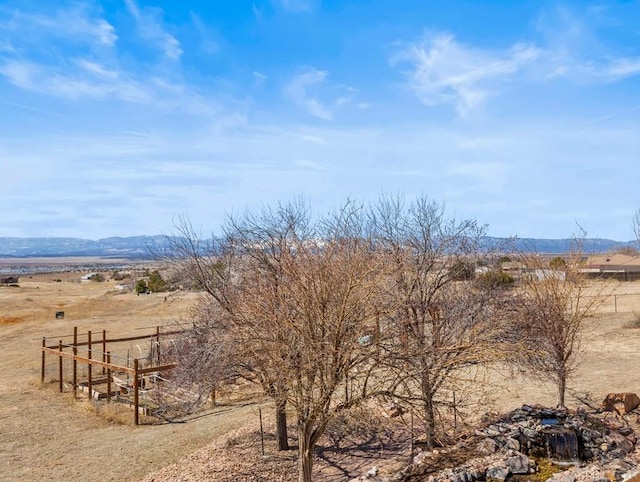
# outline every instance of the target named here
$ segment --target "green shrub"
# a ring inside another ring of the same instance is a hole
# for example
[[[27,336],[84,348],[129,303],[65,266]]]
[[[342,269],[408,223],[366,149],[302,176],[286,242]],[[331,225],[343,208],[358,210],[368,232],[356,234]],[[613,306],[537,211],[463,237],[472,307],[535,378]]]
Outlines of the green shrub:
[[[493,271],[489,271],[480,275],[476,278],[479,285],[485,288],[500,288],[507,287],[513,284],[515,280],[511,275],[502,271],[495,270]]]
[[[135,292],[139,294],[142,293],[147,293],[149,290],[149,288],[146,280],[142,279],[141,279],[139,280],[138,280],[135,286]]]
[[[155,270],[151,272],[150,271],[149,276],[148,287],[150,291],[155,292],[162,292],[167,290],[167,284],[161,275],[158,270]]]

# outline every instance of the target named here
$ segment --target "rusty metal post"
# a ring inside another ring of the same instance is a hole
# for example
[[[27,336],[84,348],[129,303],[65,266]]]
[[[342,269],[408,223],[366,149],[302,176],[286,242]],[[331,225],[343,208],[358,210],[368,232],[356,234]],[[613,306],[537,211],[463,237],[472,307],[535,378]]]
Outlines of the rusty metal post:
[[[107,369],[107,403],[109,403],[111,399],[111,370],[110,365]],[[111,356],[110,352],[106,352],[106,361],[109,365],[111,362]]]
[[[77,334],[77,326],[75,326],[73,336],[73,352],[74,356],[73,361],[73,394],[75,399],[77,395],[77,361],[75,357],[77,356],[77,345],[78,341]]]
[[[136,426],[139,425],[139,395],[138,380],[138,376],[139,362],[137,358],[134,361],[134,374],[133,379],[134,385],[133,383],[134,391],[134,423]]]
[[[46,358],[45,360],[46,354],[46,353],[44,349],[46,346],[46,337],[42,337],[42,344],[41,365],[41,383],[44,383],[45,376]]]
[[[260,430],[261,438],[261,442],[262,456],[264,457],[265,455],[264,438],[263,421],[261,407],[258,407],[259,411]]]
[[[413,464],[414,446],[414,420],[413,409],[411,409],[410,416],[410,460]]]
[[[453,391],[453,403],[452,408],[453,406],[454,425],[454,430],[457,430],[457,412],[456,397],[456,393],[457,392]]]
[[[89,361],[88,366],[88,395],[90,401],[92,398],[92,365]],[[87,343],[88,351],[88,359],[91,360],[92,358],[92,335],[90,329],[88,332],[88,339]]]
[[[59,392],[62,393],[63,391],[63,359],[62,355],[59,355]],[[60,340],[59,343],[59,352],[62,353],[63,349],[62,340]]]

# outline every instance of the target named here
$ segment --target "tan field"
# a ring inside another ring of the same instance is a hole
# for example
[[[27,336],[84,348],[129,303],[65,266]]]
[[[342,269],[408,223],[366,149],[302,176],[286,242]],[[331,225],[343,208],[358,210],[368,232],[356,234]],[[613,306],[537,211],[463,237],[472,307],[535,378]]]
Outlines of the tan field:
[[[82,273],[63,273],[20,277],[19,287],[0,286],[0,480],[24,481],[77,480],[137,480],[210,442],[216,437],[242,425],[256,410],[249,405],[223,406],[187,423],[132,426],[133,411],[119,415],[119,424],[97,414],[86,400],[73,401],[71,393],[59,394],[55,383],[40,384],[40,338],[45,335],[69,335],[77,325],[80,332],[107,330],[109,337],[142,333],[137,328],[168,324],[181,317],[195,298],[195,294],[183,292],[163,293],[138,296],[134,293],[118,294],[113,280],[103,283],[78,281]],[[55,311],[65,311],[65,319],[56,319]]]
[[[138,480],[204,446],[256,417],[255,404],[225,405],[182,423],[133,426],[128,415],[113,422],[93,409],[87,400],[74,401],[70,393],[59,394],[55,383],[40,384],[40,348],[42,335],[69,335],[77,325],[80,332],[107,330],[109,336],[136,334],[136,329],[171,323],[183,316],[197,297],[194,293],[178,292],[137,296],[133,293],[120,294],[115,288],[116,282],[79,282],[80,272],[26,276],[20,278],[19,287],[0,286],[0,422],[0,480]],[[578,375],[569,385],[577,393],[589,392],[595,400],[601,400],[609,392],[629,391],[640,393],[640,377],[635,370],[640,337],[640,328],[629,327],[640,315],[640,282],[610,284],[611,294],[595,316],[586,320],[583,346],[584,352]],[[501,391],[496,397],[496,404],[485,409],[509,409],[525,403],[554,404],[554,387],[521,379],[508,378],[500,381]],[[56,319],[55,311],[65,311],[65,319]],[[570,396],[568,400],[570,407],[580,403]]]

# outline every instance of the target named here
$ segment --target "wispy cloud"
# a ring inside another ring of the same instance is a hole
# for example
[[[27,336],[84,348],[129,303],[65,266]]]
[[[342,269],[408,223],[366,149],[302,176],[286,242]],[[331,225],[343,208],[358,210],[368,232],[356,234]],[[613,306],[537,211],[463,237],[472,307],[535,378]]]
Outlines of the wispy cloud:
[[[11,46],[0,50],[0,78],[23,90],[54,97],[72,100],[111,100],[146,105],[154,109],[185,113],[198,116],[208,116],[221,112],[214,94],[206,94],[184,78],[180,69],[167,70],[134,50],[125,51],[118,45],[114,27],[86,5],[73,4],[65,9],[34,13],[17,9],[10,12],[0,7],[0,13],[7,13],[6,20],[0,20],[0,45]],[[156,45],[160,45],[165,55],[171,59],[178,59],[182,52],[176,39],[163,31],[161,23],[161,10],[140,7],[132,0],[126,0],[128,9],[136,21],[137,34]],[[42,40],[48,41],[48,49],[42,49]]]
[[[298,105],[306,110],[311,115],[326,120],[332,120],[333,114],[331,110],[310,93],[313,88],[322,84],[328,76],[328,72],[312,68],[308,68],[303,72],[295,76],[285,88],[285,94]]]
[[[102,46],[112,47],[118,39],[114,27],[96,12],[92,11],[88,5],[77,3],[65,9],[60,9],[49,15],[38,13],[27,13],[17,10],[0,9],[5,19],[0,24],[1,36],[8,36],[19,35],[22,42],[30,42],[32,34],[35,39],[41,40],[43,36],[57,38],[71,39],[75,42],[83,41],[95,47]]]
[[[215,54],[219,52],[220,48],[217,32],[216,32],[203,21],[200,16],[193,12],[190,12],[191,21],[200,39],[200,46],[203,51],[208,54]]]
[[[139,34],[142,38],[163,51],[164,55],[171,60],[179,60],[183,52],[181,45],[177,38],[166,31],[162,18],[164,13],[160,8],[148,7],[139,8],[134,0],[125,0],[125,3],[132,16],[136,19],[138,26]]]
[[[408,65],[406,73],[410,87],[425,105],[453,104],[459,114],[463,116],[482,105],[490,95],[495,95],[499,83],[507,81],[526,65],[535,61],[541,53],[537,47],[525,44],[516,44],[505,51],[497,52],[466,46],[457,42],[453,36],[445,33],[426,34],[417,42],[402,45],[391,59],[392,65]]]
[[[599,27],[608,22],[606,9],[592,8],[576,13],[566,7],[557,7],[539,14],[536,26],[543,45],[544,54],[541,58],[543,66],[547,69],[547,78],[552,79],[562,77],[581,83],[616,82],[640,74],[640,57],[629,51],[624,52],[607,44],[599,33]]]

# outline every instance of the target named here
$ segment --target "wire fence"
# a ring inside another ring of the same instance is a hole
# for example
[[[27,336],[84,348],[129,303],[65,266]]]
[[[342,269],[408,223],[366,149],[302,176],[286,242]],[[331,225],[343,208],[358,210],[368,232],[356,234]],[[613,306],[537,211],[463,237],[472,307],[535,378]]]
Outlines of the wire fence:
[[[633,313],[640,313],[640,293],[617,293],[615,294],[611,294],[604,296],[602,302],[598,305],[596,313],[602,314],[605,313],[626,314]]]

